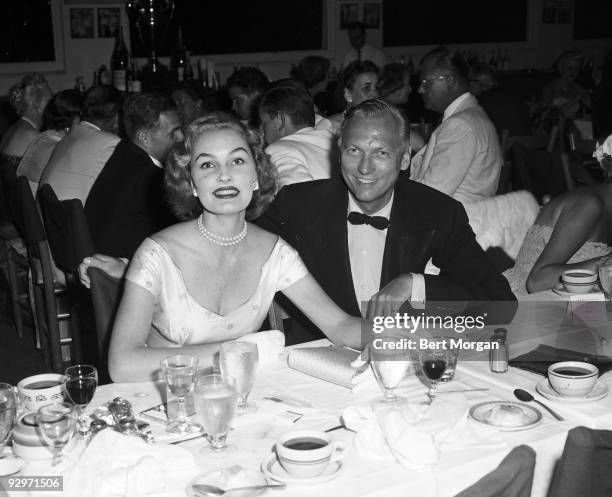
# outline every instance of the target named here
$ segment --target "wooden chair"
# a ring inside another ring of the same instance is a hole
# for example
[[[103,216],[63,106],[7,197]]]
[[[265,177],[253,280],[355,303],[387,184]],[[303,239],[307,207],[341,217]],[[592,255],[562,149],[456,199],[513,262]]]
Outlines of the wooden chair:
[[[32,314],[29,302],[27,288],[27,270],[28,266],[27,253],[21,235],[23,231],[23,221],[17,193],[17,179],[14,166],[8,161],[0,157],[0,192],[2,196],[0,200],[0,262],[6,279],[8,283],[11,305],[16,329],[19,337],[23,337],[24,321],[25,317]]]
[[[58,285],[54,279],[52,262],[46,233],[27,178],[22,176],[17,179],[17,187],[24,225],[24,241],[27,248],[30,268],[32,273],[34,300],[40,335],[41,346],[46,361],[54,372],[63,373],[66,366],[82,362],[82,358],[78,328],[73,315],[70,310],[70,302],[65,288]]]

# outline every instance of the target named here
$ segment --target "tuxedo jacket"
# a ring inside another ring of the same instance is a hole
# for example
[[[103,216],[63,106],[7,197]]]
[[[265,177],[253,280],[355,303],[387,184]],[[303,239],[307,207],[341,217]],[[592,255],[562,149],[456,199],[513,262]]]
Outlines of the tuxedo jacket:
[[[90,227],[96,252],[115,257],[131,258],[135,251],[145,238],[176,222],[164,198],[163,182],[164,172],[162,168],[156,166],[146,152],[128,139],[123,139],[118,145],[101,172],[92,187],[85,206],[85,211]]]
[[[384,251],[380,282],[381,288],[399,275],[407,273],[423,273],[429,258],[440,270],[439,276],[425,275],[426,301],[463,301],[516,300],[505,278],[495,270],[476,241],[463,206],[448,196],[422,184],[411,181],[403,172],[394,187],[394,197]],[[260,226],[277,233],[297,250],[309,270],[327,294],[346,312],[360,317],[360,307],[355,295],[349,257],[347,237],[348,190],[341,177],[329,179],[291,185],[282,188],[276,198],[258,222]]]

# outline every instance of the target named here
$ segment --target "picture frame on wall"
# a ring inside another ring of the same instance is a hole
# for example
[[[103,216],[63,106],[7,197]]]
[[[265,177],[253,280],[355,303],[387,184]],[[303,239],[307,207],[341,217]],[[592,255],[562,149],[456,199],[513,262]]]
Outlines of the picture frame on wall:
[[[359,3],[345,3],[340,5],[340,29],[346,30],[350,24],[359,21]]]
[[[120,8],[98,8],[98,38],[114,38],[118,35],[121,24],[121,19]]]
[[[557,18],[558,0],[544,0],[542,7],[542,23],[547,24],[554,24],[557,22]]]
[[[363,22],[366,28],[373,29],[380,29],[381,7],[380,3],[364,3],[363,14]]]
[[[83,39],[94,38],[94,8],[70,8],[70,26],[71,38],[76,39]]]
[[[557,12],[557,22],[560,24],[572,24],[573,14],[573,2],[569,1],[560,1],[558,5]]]

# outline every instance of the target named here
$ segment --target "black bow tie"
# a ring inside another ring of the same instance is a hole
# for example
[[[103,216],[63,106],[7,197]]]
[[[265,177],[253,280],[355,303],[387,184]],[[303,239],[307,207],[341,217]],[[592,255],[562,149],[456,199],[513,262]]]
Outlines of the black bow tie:
[[[388,228],[389,224],[389,220],[382,216],[369,216],[362,213],[352,211],[348,214],[348,220],[351,224],[356,225],[361,225],[366,224],[370,225],[376,229],[380,230],[384,230]]]

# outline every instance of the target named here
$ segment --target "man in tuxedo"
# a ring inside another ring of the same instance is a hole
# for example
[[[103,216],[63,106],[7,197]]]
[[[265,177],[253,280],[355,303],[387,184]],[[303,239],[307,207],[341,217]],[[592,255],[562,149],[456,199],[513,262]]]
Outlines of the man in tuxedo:
[[[177,221],[171,214],[170,209],[164,198],[163,182],[164,172],[162,164],[173,145],[183,139],[179,116],[174,102],[165,96],[152,93],[139,93],[129,97],[124,107],[124,120],[127,137],[120,142],[93,185],[85,207],[85,211],[91,230],[96,252],[117,258],[130,258],[145,238]]]
[[[283,188],[260,221],[260,225],[277,233],[297,249],[309,270],[332,299],[350,315],[370,317],[393,314],[406,302],[427,302],[440,301],[462,301],[515,300],[507,282],[491,265],[469,226],[466,212],[460,203],[429,187],[412,181],[399,172],[408,168],[409,160],[407,124],[398,109],[380,100],[369,100],[349,109],[342,127],[340,141],[342,177],[290,185]],[[429,258],[441,270],[438,275],[423,274]],[[320,332],[310,330],[295,341],[322,338]],[[509,317],[500,315],[498,321]]]

